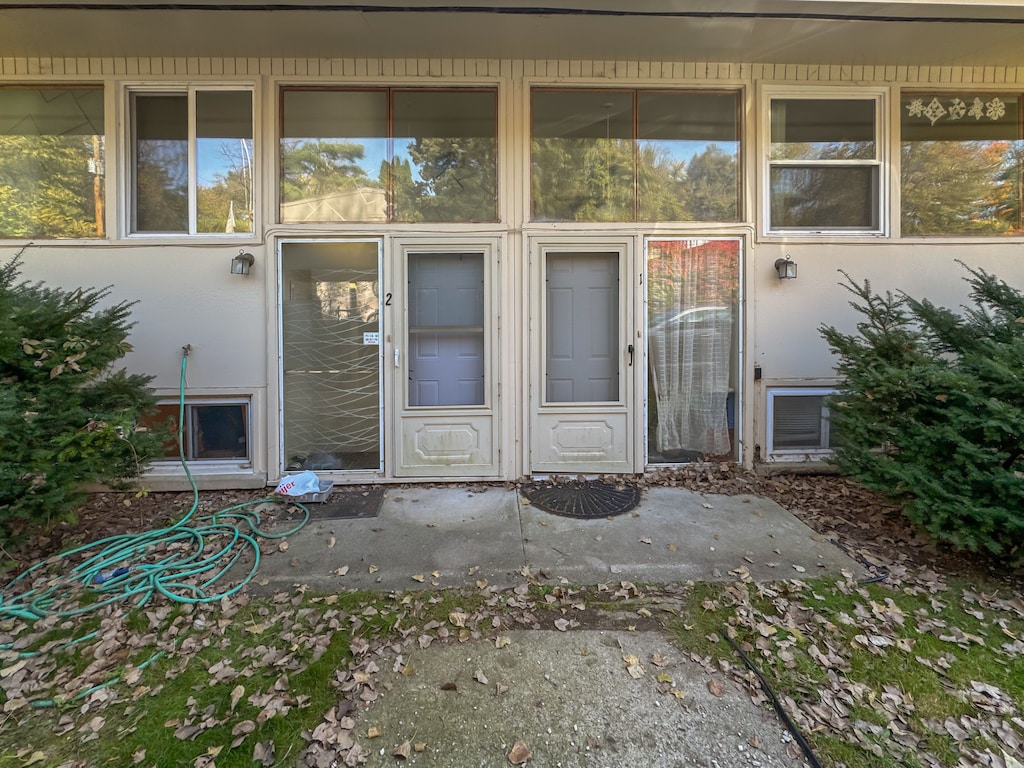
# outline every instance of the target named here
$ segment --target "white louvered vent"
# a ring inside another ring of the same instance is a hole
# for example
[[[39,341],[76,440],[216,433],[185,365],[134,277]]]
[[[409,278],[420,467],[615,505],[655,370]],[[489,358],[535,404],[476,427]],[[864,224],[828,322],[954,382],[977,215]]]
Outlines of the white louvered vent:
[[[766,458],[770,461],[798,461],[819,459],[828,454],[835,445],[830,429],[829,412],[824,400],[835,390],[823,388],[774,388],[767,391],[767,410],[768,428]]]

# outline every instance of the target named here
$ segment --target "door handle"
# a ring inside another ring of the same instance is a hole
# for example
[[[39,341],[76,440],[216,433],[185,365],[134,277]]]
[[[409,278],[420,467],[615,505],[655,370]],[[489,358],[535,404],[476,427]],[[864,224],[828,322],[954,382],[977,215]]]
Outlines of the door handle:
[[[395,348],[394,353],[394,365],[396,368],[400,367],[400,350],[397,348]]]
[[[629,366],[632,367],[634,359],[634,345],[629,343],[627,349],[629,356]]]

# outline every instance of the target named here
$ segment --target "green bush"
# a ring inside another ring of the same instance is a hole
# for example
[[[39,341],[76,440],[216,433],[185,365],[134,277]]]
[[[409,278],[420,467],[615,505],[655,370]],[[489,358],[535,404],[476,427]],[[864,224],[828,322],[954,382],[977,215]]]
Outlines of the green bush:
[[[140,417],[155,408],[155,399],[148,385],[152,377],[110,371],[112,364],[128,351],[130,302],[99,308],[110,290],[80,289],[69,291],[18,281],[21,254],[0,268],[0,496],[0,541],[15,537],[37,525],[67,517],[84,496],[82,484],[93,480],[115,485],[137,475],[159,447],[160,435],[135,429]]]
[[[1024,540],[1024,294],[991,275],[965,266],[973,307],[963,307],[963,315],[902,294],[874,295],[867,280],[861,286],[844,273],[844,287],[857,297],[850,305],[863,316],[854,335],[823,325],[821,333],[839,359],[837,370],[842,380],[841,393],[829,399],[831,420],[840,443],[833,460],[840,470],[868,486],[903,501],[906,516],[937,538],[969,551],[982,551],[1020,562]]]

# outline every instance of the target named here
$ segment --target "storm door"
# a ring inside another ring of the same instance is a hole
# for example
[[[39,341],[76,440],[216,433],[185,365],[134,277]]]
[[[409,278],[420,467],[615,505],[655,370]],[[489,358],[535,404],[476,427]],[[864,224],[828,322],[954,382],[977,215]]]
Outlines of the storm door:
[[[739,331],[741,240],[737,238],[651,238],[646,242],[647,358],[647,452],[649,464],[670,464],[717,458],[737,458],[736,426],[738,422],[736,405],[740,400],[740,336]]]
[[[282,466],[285,471],[312,470],[319,472],[362,471],[383,471],[380,290],[381,248],[380,240],[352,241],[294,240],[280,243],[281,371]]]
[[[534,244],[530,335],[532,352],[530,472],[539,473],[576,472],[590,473],[635,471],[633,423],[636,369],[639,363],[639,341],[633,310],[632,254],[629,242],[594,243],[578,245]]]
[[[497,437],[494,418],[497,396],[495,370],[497,346],[494,286],[497,248],[494,242],[466,244],[408,242],[398,242],[395,253],[401,275],[390,311],[397,325],[391,352],[391,369],[396,378],[394,389],[398,407],[396,475],[415,477],[497,476],[498,472]]]

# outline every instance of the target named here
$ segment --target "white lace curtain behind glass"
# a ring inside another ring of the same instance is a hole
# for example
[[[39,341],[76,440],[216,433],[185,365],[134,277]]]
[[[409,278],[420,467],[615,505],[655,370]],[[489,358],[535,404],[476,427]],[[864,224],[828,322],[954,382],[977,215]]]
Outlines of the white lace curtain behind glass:
[[[731,452],[727,413],[731,362],[732,330],[738,276],[739,241],[652,241],[648,247],[649,352],[652,370],[652,395],[657,412],[657,428],[653,447],[659,452],[688,451],[708,455],[721,455]]]

